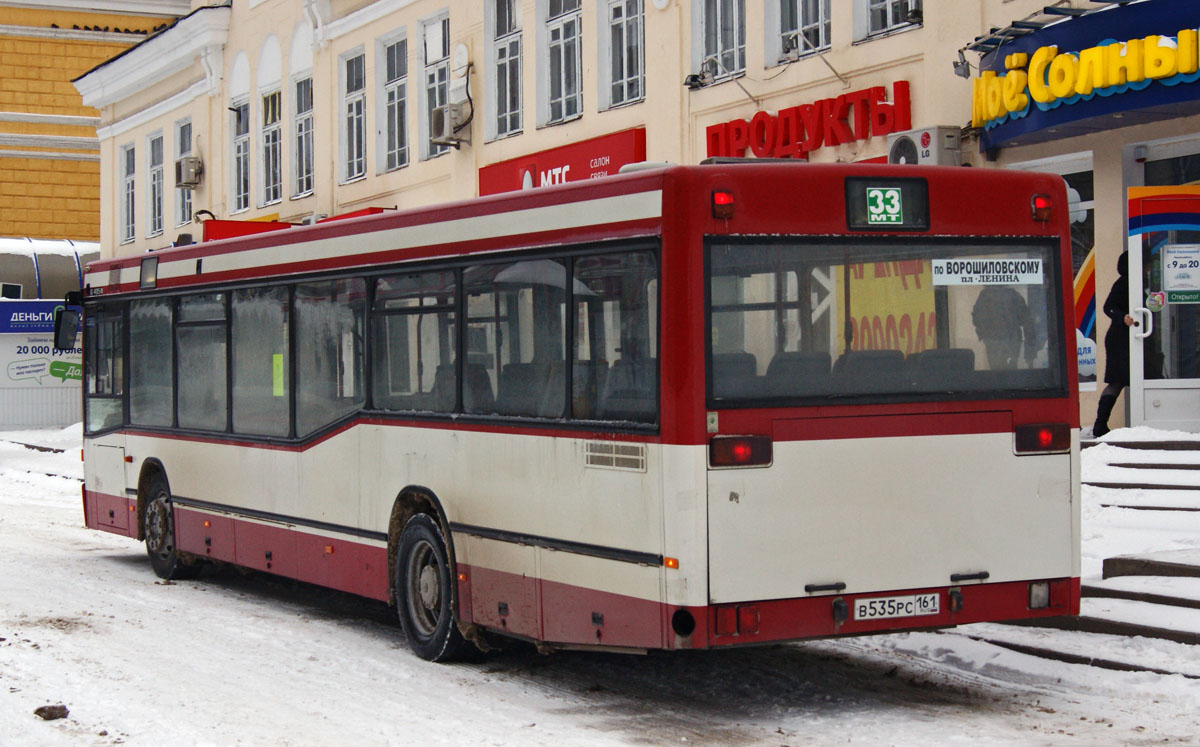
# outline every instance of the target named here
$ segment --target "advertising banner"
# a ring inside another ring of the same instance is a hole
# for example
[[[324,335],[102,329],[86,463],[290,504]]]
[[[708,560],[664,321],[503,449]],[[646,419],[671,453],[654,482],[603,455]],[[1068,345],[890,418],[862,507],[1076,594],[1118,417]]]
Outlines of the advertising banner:
[[[53,318],[55,308],[62,306],[62,302],[48,301],[0,301],[0,366],[4,367],[0,379],[0,388],[78,387],[82,379],[82,351],[78,348],[70,350],[55,350],[53,346]]]

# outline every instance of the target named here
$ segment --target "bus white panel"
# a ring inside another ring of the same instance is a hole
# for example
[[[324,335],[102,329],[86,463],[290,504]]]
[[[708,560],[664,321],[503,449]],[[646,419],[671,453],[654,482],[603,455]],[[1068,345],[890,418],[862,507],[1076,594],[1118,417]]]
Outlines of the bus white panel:
[[[950,574],[988,571],[990,582],[1071,576],[1078,573],[1078,539],[1074,527],[1071,455],[1013,456],[1012,433],[775,442],[773,467],[759,469],[714,470],[709,473],[710,599],[719,602],[804,597],[806,584],[846,583],[845,593],[950,586]]]

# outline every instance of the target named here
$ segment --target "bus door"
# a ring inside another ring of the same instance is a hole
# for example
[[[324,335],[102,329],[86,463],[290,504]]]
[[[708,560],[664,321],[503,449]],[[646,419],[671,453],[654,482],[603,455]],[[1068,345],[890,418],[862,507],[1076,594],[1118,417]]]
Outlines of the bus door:
[[[1145,425],[1169,430],[1200,431],[1200,186],[1130,188],[1130,233],[1128,245],[1129,285],[1129,308],[1136,325],[1130,328],[1130,425]]]

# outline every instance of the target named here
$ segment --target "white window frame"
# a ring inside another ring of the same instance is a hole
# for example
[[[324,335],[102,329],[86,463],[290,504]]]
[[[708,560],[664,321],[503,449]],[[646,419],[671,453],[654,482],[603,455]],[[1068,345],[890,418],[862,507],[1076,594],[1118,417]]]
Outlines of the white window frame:
[[[231,103],[230,110],[230,146],[231,150],[230,169],[230,214],[244,212],[250,208],[250,110],[248,98],[243,97]],[[239,132],[239,111],[245,106],[245,132]]]
[[[768,66],[827,52],[831,49],[832,29],[831,19],[832,11],[832,0],[818,0],[815,16],[809,17],[807,0],[767,0],[764,21],[764,62]],[[797,29],[784,29],[783,14],[784,9],[791,9],[796,21]],[[806,31],[815,31],[817,39],[815,48],[805,43]],[[794,46],[795,52],[788,54],[788,49]]]
[[[524,48],[520,0],[487,0],[484,7],[485,63],[484,75],[487,94],[485,98],[485,139],[489,141],[521,134],[524,123],[523,87]],[[498,6],[505,3],[511,9],[512,25],[507,31],[498,35]],[[516,108],[507,108],[500,88],[507,78],[509,84],[505,92],[511,92],[511,80],[515,78]]]
[[[133,143],[127,143],[119,148],[119,154],[118,173],[122,176],[119,188],[120,199],[119,212],[119,224],[121,228],[119,243],[124,244],[136,240],[136,149]]]
[[[339,91],[340,106],[338,111],[339,131],[339,149],[338,154],[340,183],[346,183],[365,178],[367,153],[366,100],[367,83],[366,76],[366,54],[364,48],[360,46],[339,56],[338,61]],[[352,81],[348,80],[348,67],[351,60],[362,58],[361,88],[349,90]]]
[[[922,11],[923,0],[854,0],[854,40],[861,41],[886,36],[894,33],[921,27],[921,23],[910,22],[905,18],[910,10]],[[887,22],[879,27],[872,24],[872,11],[878,9],[887,9]]]
[[[581,8],[572,9],[551,17],[550,0],[537,0],[538,18],[537,30],[538,40],[538,126],[563,124],[583,116],[582,15]],[[562,87],[561,95],[556,99],[552,95],[555,82],[551,67],[551,59],[556,52],[556,46],[560,55],[570,55],[576,74],[574,92],[567,92],[570,82],[565,64],[560,66],[559,82]],[[563,36],[569,25],[574,29],[574,37]],[[569,41],[574,41],[573,52],[566,47]],[[555,103],[562,107],[555,116]],[[569,107],[575,110],[568,112]]]
[[[185,118],[176,122],[174,126],[174,133],[176,162],[180,159],[191,155],[193,151],[194,132],[190,118]],[[175,193],[175,220],[177,228],[190,224],[193,218],[192,199],[192,190],[176,186]]]
[[[155,237],[163,234],[165,191],[164,171],[165,151],[165,144],[162,131],[157,131],[146,137],[147,197],[147,237]],[[157,163],[155,154],[157,148]]]
[[[692,4],[693,16],[692,52],[694,72],[700,73],[706,70],[711,73],[714,81],[723,81],[744,75],[746,71],[746,23],[745,0],[697,0]],[[720,44],[719,27],[726,16],[732,25],[733,43],[727,47]],[[710,18],[709,8],[716,9],[716,17]],[[710,45],[710,35],[713,39]]]
[[[260,207],[278,203],[282,200],[282,141],[283,137],[282,128],[283,119],[282,104],[282,92],[278,87],[260,94],[260,139],[259,148],[261,181],[260,198]],[[274,121],[268,121],[272,106],[270,100],[274,97]]]
[[[375,111],[376,131],[376,172],[381,173],[393,171],[406,167],[410,164],[411,142],[408,131],[409,108],[408,101],[409,53],[406,30],[402,27],[376,41],[375,87],[376,91]],[[389,80],[389,53],[397,45],[403,45],[402,68],[394,79]]]
[[[445,10],[421,20],[421,55],[422,67],[420,140],[423,161],[440,156],[450,151],[450,146],[432,144],[431,122],[433,109],[448,105],[450,76],[449,43],[449,12]],[[437,32],[431,31],[436,26]]]
[[[292,130],[291,199],[296,199],[312,195],[314,190],[315,171],[314,158],[314,89],[312,71],[305,71],[294,76],[291,82]],[[308,82],[308,109],[299,110],[300,103],[299,87],[304,82]]]
[[[601,12],[597,14],[600,53],[599,62],[599,99],[602,110],[640,102],[645,99],[645,0],[606,0],[601,5]],[[619,29],[624,40],[632,35],[636,42],[631,61],[626,53],[629,46],[627,40],[620,50],[615,47],[613,41],[615,29]],[[636,68],[636,74],[627,74],[621,80],[614,80],[614,65],[619,61],[623,63],[623,69],[627,71],[632,67]],[[621,12],[620,20],[613,21],[614,12]],[[635,12],[630,14],[631,6]]]

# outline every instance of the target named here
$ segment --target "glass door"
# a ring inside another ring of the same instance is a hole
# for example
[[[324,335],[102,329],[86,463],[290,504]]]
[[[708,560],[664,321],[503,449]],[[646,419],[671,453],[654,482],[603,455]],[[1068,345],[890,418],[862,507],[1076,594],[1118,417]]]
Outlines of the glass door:
[[[1153,149],[1144,165],[1146,187],[1130,189],[1129,286],[1129,307],[1136,324],[1130,330],[1130,425],[1147,425],[1164,429],[1200,432],[1200,185],[1200,153],[1178,152],[1189,148],[1178,145]],[[1200,151],[1200,143],[1190,143],[1190,149]]]

